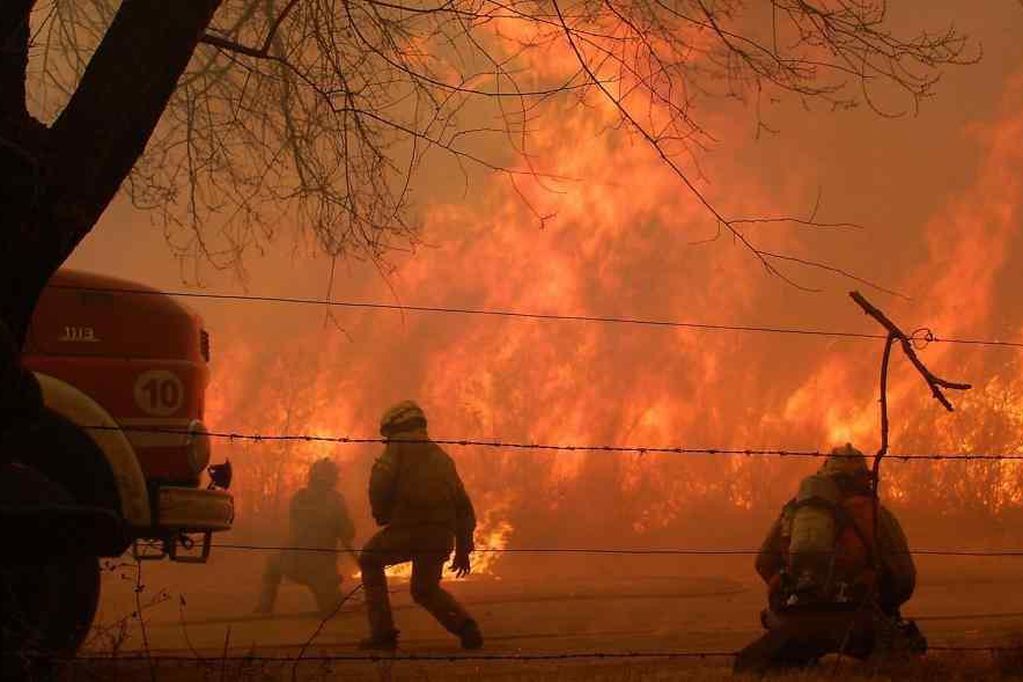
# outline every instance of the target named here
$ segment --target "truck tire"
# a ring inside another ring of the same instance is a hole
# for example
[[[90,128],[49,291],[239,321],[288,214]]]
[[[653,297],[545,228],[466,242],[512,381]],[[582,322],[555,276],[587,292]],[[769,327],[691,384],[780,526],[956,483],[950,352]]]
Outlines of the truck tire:
[[[99,560],[94,557],[64,557],[43,563],[5,564],[0,568],[0,607],[2,611],[4,648],[28,652],[33,655],[62,657],[74,655],[84,641],[96,613],[100,591],[100,577]]]
[[[43,675],[54,659],[73,656],[84,641],[96,612],[100,589],[99,558],[63,549],[50,554],[19,553],[10,546],[0,561],[0,638],[3,643],[3,679],[31,678]],[[65,489],[37,471],[18,464],[8,464],[0,474],[0,502],[5,509],[68,504],[72,499]],[[11,514],[2,519],[6,524],[21,517]]]
[[[15,458],[63,487],[78,504],[105,508],[120,513],[120,499],[114,476],[102,453],[86,432],[77,425],[48,408],[44,408],[37,417],[31,421],[19,437],[24,444]]]

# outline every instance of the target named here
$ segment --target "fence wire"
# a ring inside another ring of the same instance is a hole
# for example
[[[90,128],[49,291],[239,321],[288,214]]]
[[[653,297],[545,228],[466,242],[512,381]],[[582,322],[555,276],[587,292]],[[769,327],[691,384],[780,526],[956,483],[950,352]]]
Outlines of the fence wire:
[[[573,452],[602,452],[643,455],[655,454],[801,458],[826,458],[835,456],[831,452],[811,449],[754,448],[616,445],[610,444],[564,444],[465,438],[432,438],[428,439],[401,439],[403,443],[425,444],[432,443],[443,446],[476,447],[522,450]],[[197,430],[151,426],[88,425],[81,428],[92,431],[114,431],[176,435],[186,438],[203,437],[253,443],[290,442],[330,443],[340,445],[385,445],[390,440],[383,437],[342,436],[299,433],[251,433],[231,431]],[[1023,453],[996,454],[992,453],[891,453],[886,455],[886,459],[905,462],[918,461],[1006,461],[1023,460]],[[840,457],[855,457],[858,455],[836,455]]]
[[[588,660],[677,659],[733,658],[740,652],[723,650],[621,651],[591,651],[551,652],[524,652],[481,654],[423,654],[415,653],[345,654],[319,654],[299,656],[249,654],[218,656],[206,662],[219,662],[223,661],[280,663],[407,662],[440,663],[475,662],[514,662]],[[109,655],[88,654],[77,657],[76,661],[159,662],[196,662],[201,660],[193,654],[149,654],[141,653]],[[992,644],[976,645],[940,645],[928,646],[928,651],[990,653],[1021,651],[1019,646]]]
[[[626,325],[710,331],[789,335],[850,340],[884,340],[885,334],[762,325],[737,325],[617,316],[536,313],[516,310],[398,304],[182,291],[163,291],[110,287],[86,287],[54,285],[50,288],[71,289],[94,293],[167,296],[234,302],[257,302],[342,308],[551,321]],[[733,658],[738,652],[717,650],[597,651],[523,652],[475,654],[363,653],[278,656],[266,655],[224,655],[216,657],[216,662],[318,663],[383,662],[451,663],[462,662],[542,662],[584,660],[655,660]],[[465,438],[429,439],[438,445],[539,451],[765,457],[826,458],[832,453],[813,449],[806,450],[773,448],[727,448],[522,442]],[[279,442],[310,442],[343,445],[386,444],[387,438],[278,433],[270,434],[132,426],[97,425],[84,428],[94,431],[113,430],[213,438],[256,443]],[[476,553],[660,556],[752,556],[761,550],[750,548],[693,548],[533,547],[495,548],[477,548]],[[1023,460],[1023,453],[909,453],[888,455],[887,459],[904,462],[920,461],[995,462]],[[1000,348],[1023,348],[1023,342],[994,339],[940,337],[924,327],[913,334],[912,341],[917,344],[944,343]],[[910,551],[915,556],[1023,558],[1023,549],[928,548]],[[89,662],[198,662],[196,655],[147,653],[80,656],[70,660]],[[213,547],[223,550],[255,551],[344,552],[348,549],[226,543],[215,543]],[[931,645],[928,651],[990,653],[1021,651],[1018,645]],[[1007,613],[919,617],[928,620],[991,616],[1012,617],[1023,614]]]
[[[504,548],[487,547],[474,549],[474,553],[491,554],[548,554],[662,556],[755,556],[762,551],[758,548],[670,548],[548,547],[518,547]],[[913,556],[1023,558],[1023,548],[998,549],[980,548],[976,549],[968,548],[928,548],[908,551]],[[285,551],[315,553],[342,554],[350,553],[348,548],[332,548],[279,545],[267,545],[236,543],[213,543],[210,548],[240,551]],[[437,551],[426,548],[422,552]],[[360,550],[370,554],[373,550]]]
[[[489,309],[447,306],[436,306],[291,297],[187,291],[167,291],[112,287],[89,287],[56,284],[49,288],[85,292],[153,296],[165,296],[233,302],[256,302],[358,309],[525,319],[544,321],[559,321],[691,329],[701,331],[726,331],[750,333],[778,334],[854,340],[884,340],[887,335],[877,333],[761,325],[736,325],[690,321],[653,319],[624,316],[609,316],[573,314],[540,313],[503,309]],[[1023,342],[987,339],[940,337],[925,327],[913,334],[913,341],[918,344],[941,343],[1010,348],[1023,348]]]

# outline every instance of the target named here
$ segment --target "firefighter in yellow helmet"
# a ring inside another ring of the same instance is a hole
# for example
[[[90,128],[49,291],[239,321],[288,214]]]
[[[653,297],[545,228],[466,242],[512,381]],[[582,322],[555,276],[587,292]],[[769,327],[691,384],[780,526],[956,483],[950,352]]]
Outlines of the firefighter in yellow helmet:
[[[862,452],[848,444],[834,448],[818,471],[801,482],[796,496],[785,505],[758,553],[755,569],[768,586],[768,607],[760,614],[766,633],[737,654],[735,672],[765,672],[770,669],[805,666],[832,652],[860,658],[926,650],[926,641],[913,622],[901,619],[900,608],[913,594],[916,572],[905,535],[895,516],[875,499],[871,473]]]
[[[470,555],[474,548],[475,512],[452,460],[446,452],[428,438],[426,418],[421,408],[413,401],[404,401],[387,410],[381,419],[380,432],[387,440],[384,451],[374,464],[369,485],[369,495],[373,516],[382,529],[364,546],[359,559],[367,607],[370,636],[359,644],[364,649],[393,650],[397,645],[398,630],[394,626],[384,569],[391,565],[412,562],[411,595],[414,601],[426,609],[447,630],[458,637],[464,649],[478,649],[484,642],[478,624],[451,595],[440,586],[444,564],[454,549],[454,558],[451,568],[460,578],[470,572]]]
[[[330,458],[323,458],[313,463],[309,469],[307,486],[296,492],[290,501],[288,548],[268,558],[263,576],[262,589],[256,611],[259,615],[272,613],[280,583],[283,577],[306,586],[312,591],[319,612],[325,616],[333,614],[341,602],[341,579],[337,570],[337,549],[339,545],[354,557],[352,543],[355,533],[344,498],[337,490],[338,468]]]

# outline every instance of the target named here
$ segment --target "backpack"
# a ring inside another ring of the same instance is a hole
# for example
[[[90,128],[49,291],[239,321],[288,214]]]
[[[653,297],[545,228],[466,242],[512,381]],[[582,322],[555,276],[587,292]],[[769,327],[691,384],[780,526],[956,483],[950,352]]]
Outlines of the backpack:
[[[862,600],[874,586],[874,503],[869,495],[844,493],[835,477],[815,474],[802,479],[796,497],[785,506],[783,537],[786,541],[785,562],[781,577],[781,606],[841,604]]]

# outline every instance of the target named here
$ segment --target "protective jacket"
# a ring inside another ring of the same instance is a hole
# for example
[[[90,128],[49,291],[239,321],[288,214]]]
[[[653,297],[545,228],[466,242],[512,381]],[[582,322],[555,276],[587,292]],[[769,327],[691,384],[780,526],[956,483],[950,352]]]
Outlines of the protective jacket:
[[[342,495],[331,486],[311,481],[309,486],[296,492],[290,502],[288,548],[268,557],[262,580],[262,587],[256,612],[265,614],[272,613],[280,583],[284,577],[305,585],[313,592],[320,612],[325,615],[333,615],[342,599],[335,551],[339,542],[346,548],[350,548],[355,532]],[[308,551],[318,549],[327,551]]]
[[[826,569],[828,589],[819,596],[825,600],[856,599],[875,590],[880,608],[893,615],[911,596],[915,587],[915,568],[904,532],[893,514],[879,503],[875,537],[874,500],[868,490],[844,490],[835,500],[795,498],[786,505],[772,526],[757,556],[756,570],[767,584],[772,608],[780,608],[804,587],[801,582],[803,574]],[[826,536],[824,518],[809,519],[817,524],[816,530],[807,520],[810,512],[827,511],[833,525],[830,551],[820,553],[824,547],[811,536],[816,532]]]
[[[290,508],[290,531],[289,546],[301,548],[336,549],[338,542],[348,547],[354,538],[355,530],[343,498],[336,490],[307,487],[296,492],[291,501]],[[320,556],[308,553],[298,553],[308,556]],[[328,554],[323,556],[329,557],[332,562],[334,557]]]
[[[424,429],[403,433],[389,440],[384,452],[375,462],[370,476],[369,495],[373,516],[379,525],[403,529],[442,529],[454,535],[456,550],[471,552],[476,521],[474,509],[456,469],[454,462],[444,450],[429,440]]]

